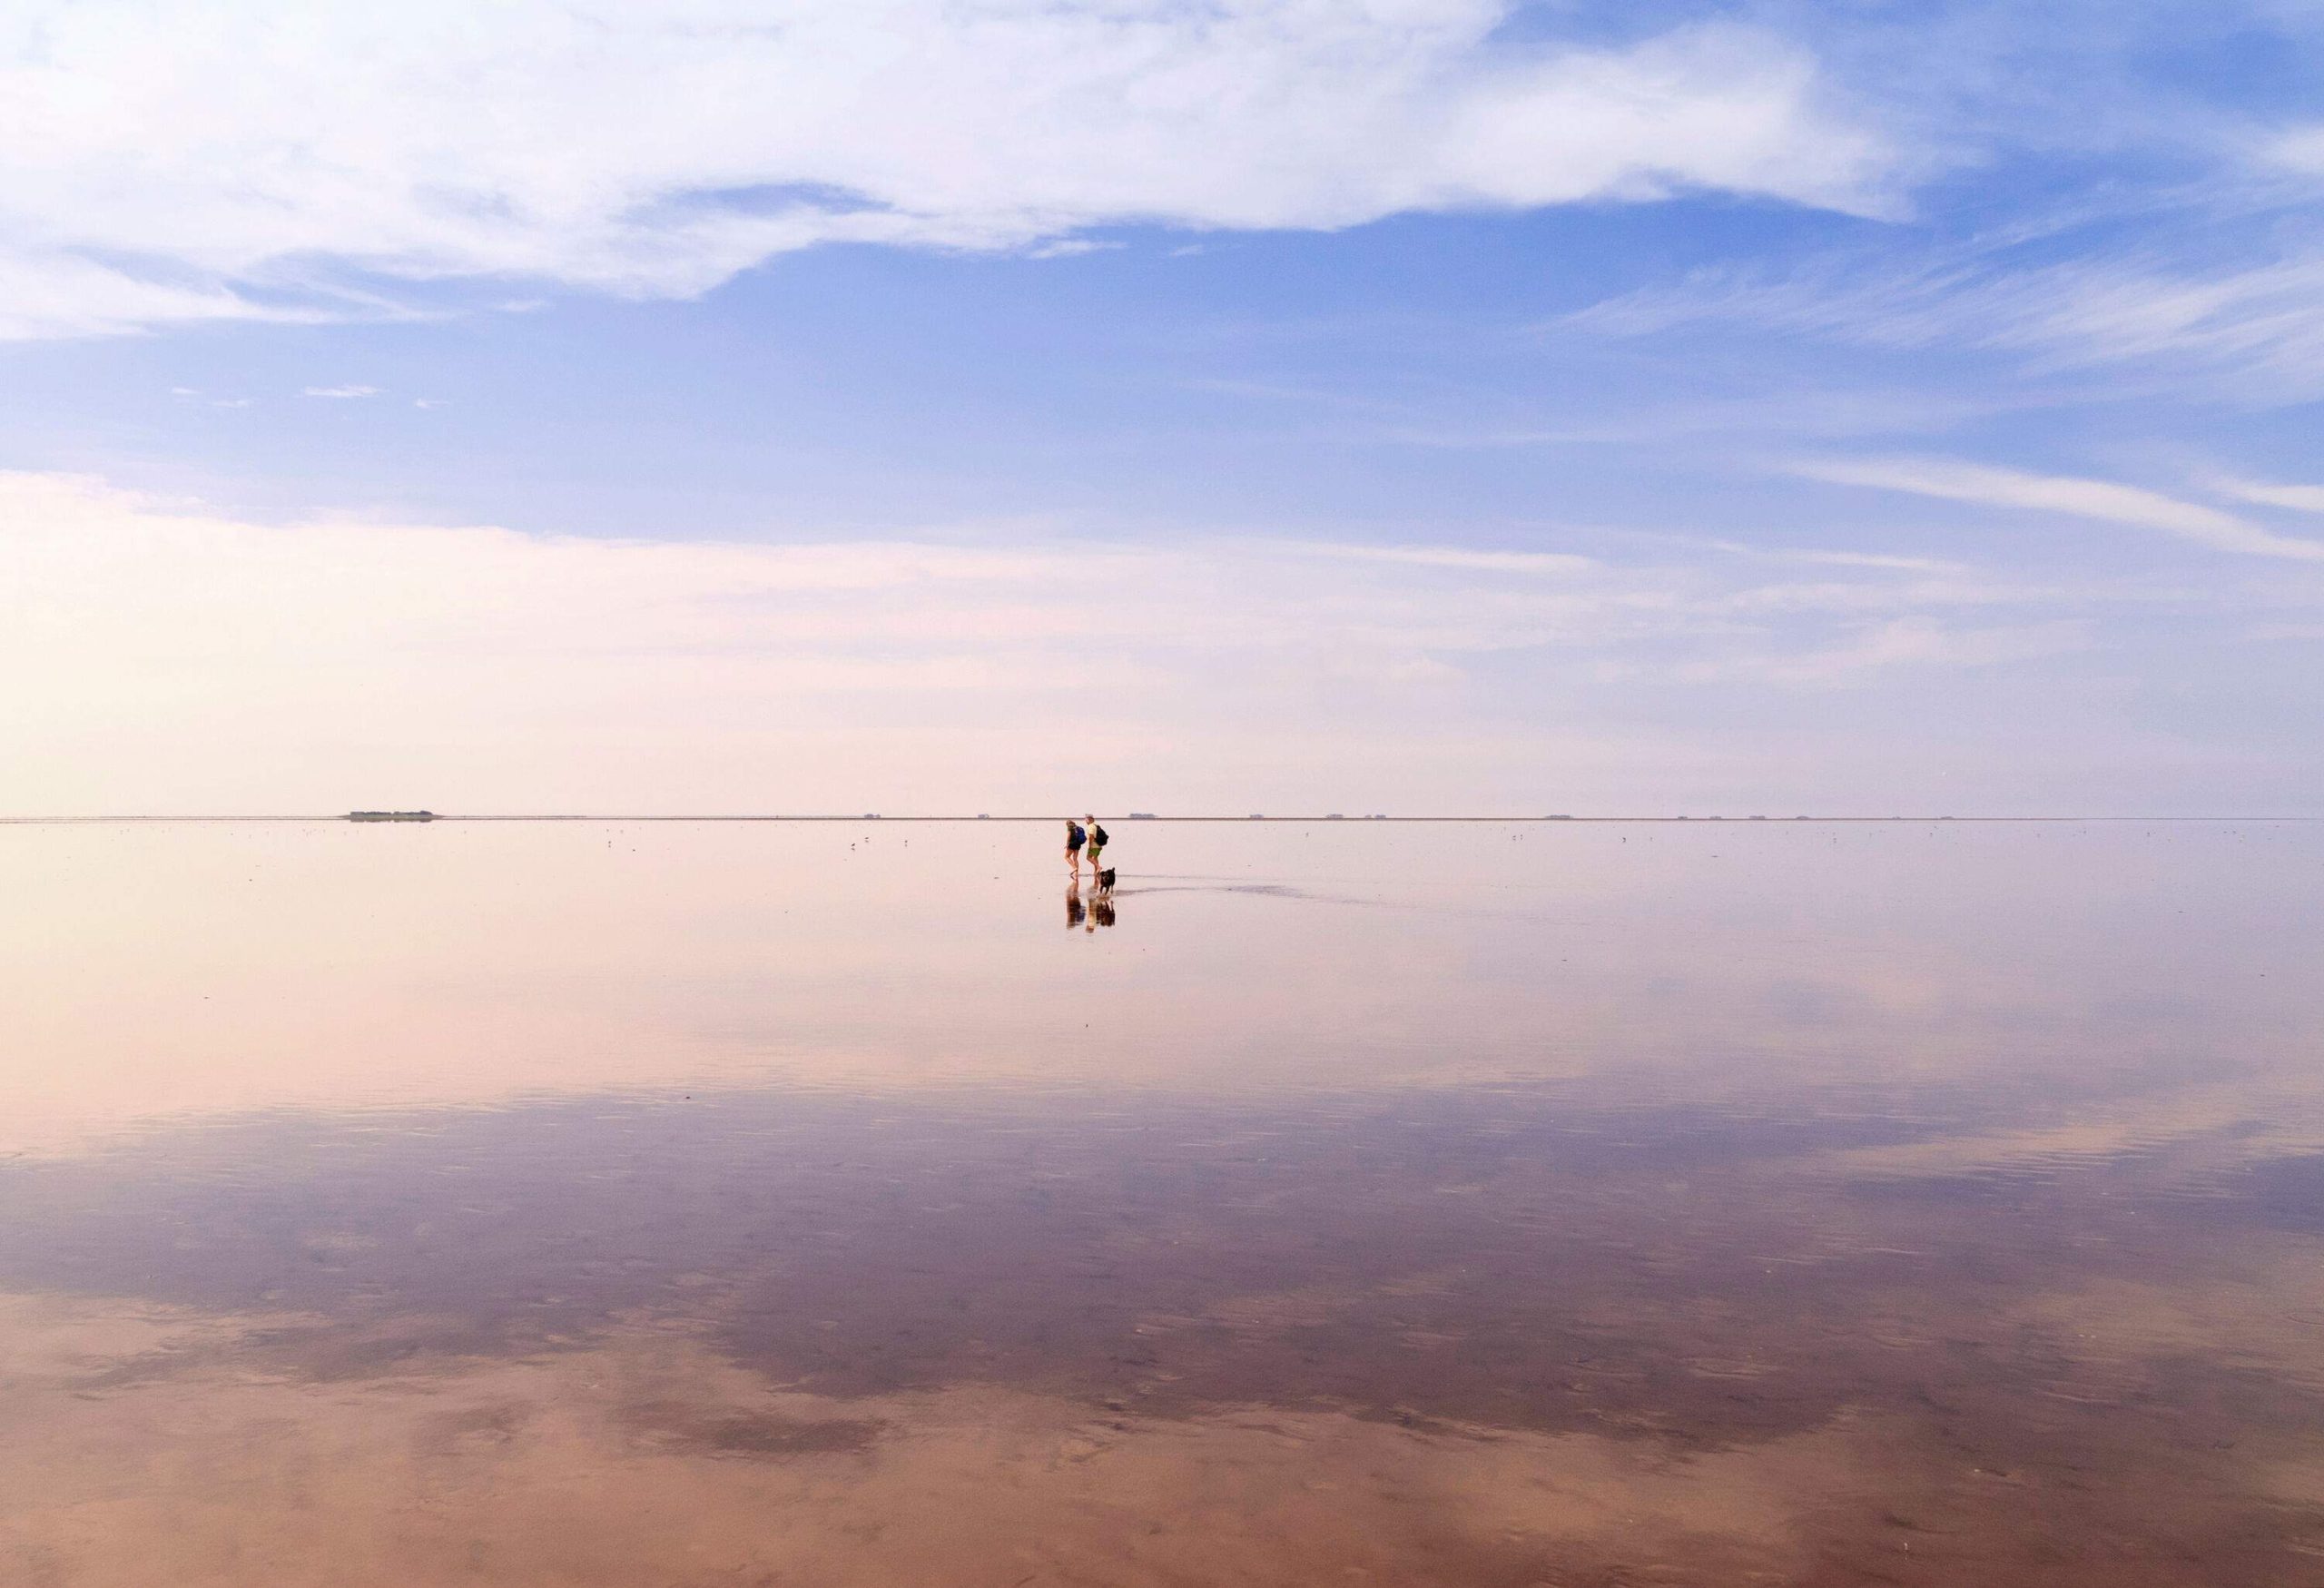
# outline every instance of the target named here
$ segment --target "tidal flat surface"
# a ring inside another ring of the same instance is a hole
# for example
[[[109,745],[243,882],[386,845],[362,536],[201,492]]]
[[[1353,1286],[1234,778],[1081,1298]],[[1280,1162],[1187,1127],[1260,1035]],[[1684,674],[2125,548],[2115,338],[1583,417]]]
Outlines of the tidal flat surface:
[[[2324,827],[2263,824],[1180,824],[1113,822],[1114,901],[1068,896],[1055,828],[1015,824],[0,826],[0,1583],[29,1588],[803,1584],[2319,1584],[2324,1564]]]

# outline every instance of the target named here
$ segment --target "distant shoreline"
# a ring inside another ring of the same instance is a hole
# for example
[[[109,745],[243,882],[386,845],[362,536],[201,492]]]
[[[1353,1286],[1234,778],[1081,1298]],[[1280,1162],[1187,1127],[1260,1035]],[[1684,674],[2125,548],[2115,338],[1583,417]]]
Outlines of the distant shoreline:
[[[2324,816],[2270,814],[2212,815],[2065,814],[2014,815],[1952,814],[1932,815],[1615,814],[1610,815],[1157,815],[1117,819],[1122,824],[1582,824],[1765,825],[1898,824],[2071,824],[2122,823],[2225,824],[2298,824],[2324,822]],[[201,815],[51,815],[0,816],[0,825],[253,824],[364,824],[426,825],[450,823],[803,824],[896,823],[906,824],[1056,823],[1060,815],[812,814],[430,814],[423,819],[333,814]]]

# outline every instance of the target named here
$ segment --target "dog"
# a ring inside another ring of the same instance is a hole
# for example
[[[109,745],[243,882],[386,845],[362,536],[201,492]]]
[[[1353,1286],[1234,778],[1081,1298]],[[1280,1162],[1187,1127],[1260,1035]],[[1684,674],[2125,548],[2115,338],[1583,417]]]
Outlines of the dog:
[[[1108,867],[1098,871],[1096,874],[1097,891],[1099,896],[1110,896],[1114,890],[1117,873],[1116,868]]]

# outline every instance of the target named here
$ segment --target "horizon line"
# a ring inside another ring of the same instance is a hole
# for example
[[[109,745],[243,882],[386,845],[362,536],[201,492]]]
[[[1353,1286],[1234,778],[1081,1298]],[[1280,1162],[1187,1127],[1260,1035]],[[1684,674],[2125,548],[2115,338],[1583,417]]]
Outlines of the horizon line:
[[[1872,823],[2309,823],[2324,821],[2324,814],[1853,814],[1776,815],[1768,814],[1185,814],[1138,813],[1114,818],[1123,822],[1196,824],[1326,823],[1472,824],[1475,824],[1768,823],[1867,824]],[[358,823],[356,812],[327,814],[149,814],[0,815],[0,825],[194,824],[322,824],[421,825],[436,823],[694,823],[701,824],[898,822],[902,823],[1034,823],[1074,819],[1058,814],[806,814],[360,813],[374,819]]]

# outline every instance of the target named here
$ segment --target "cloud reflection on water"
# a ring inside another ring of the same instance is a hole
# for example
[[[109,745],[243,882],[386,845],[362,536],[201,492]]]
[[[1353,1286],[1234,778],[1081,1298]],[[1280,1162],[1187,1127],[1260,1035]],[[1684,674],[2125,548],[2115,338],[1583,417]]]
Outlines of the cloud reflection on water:
[[[0,1457],[0,1563],[98,1584],[221,1581],[259,1551],[303,1581],[352,1558],[397,1581],[633,1582],[697,1540],[688,1569],[1016,1583],[1030,1573],[1290,1581],[1323,1563],[1413,1582],[1514,1582],[1657,1565],[1679,1578],[2167,1583],[2188,1563],[2289,1583],[2324,1525],[2303,1484],[2324,1460],[2316,1203],[2314,833],[2303,828],[1147,828],[1116,839],[1127,901],[1112,931],[1059,933],[1046,828],[15,829],[0,834],[16,898],[7,956],[27,1036],[2,1069],[19,1156],[0,1168],[0,1389],[20,1437]]]

